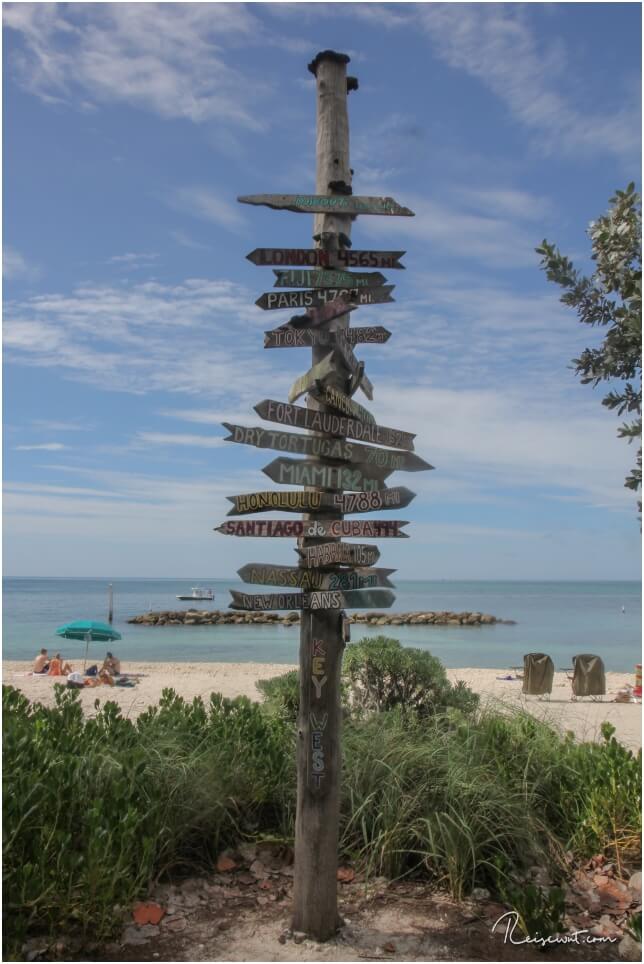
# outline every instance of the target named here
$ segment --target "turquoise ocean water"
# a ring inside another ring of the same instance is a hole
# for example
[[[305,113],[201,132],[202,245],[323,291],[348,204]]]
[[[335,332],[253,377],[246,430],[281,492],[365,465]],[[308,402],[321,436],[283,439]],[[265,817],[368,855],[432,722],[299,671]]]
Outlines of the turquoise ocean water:
[[[396,601],[391,611],[449,610],[486,612],[501,618],[516,620],[516,626],[496,625],[485,627],[384,627],[387,633],[405,644],[430,650],[448,666],[503,668],[521,663],[523,653],[534,651],[550,653],[557,667],[569,666],[572,655],[582,652],[599,653],[609,670],[631,672],[635,663],[640,661],[641,637],[641,585],[637,582],[514,582],[400,581],[396,585]],[[71,660],[81,654],[85,643],[57,639],[53,632],[61,623],[80,618],[107,620],[108,582],[114,586],[114,626],[124,637],[113,649],[125,660],[168,661],[297,662],[299,629],[278,626],[152,627],[128,625],[127,618],[150,610],[190,608],[191,604],[177,601],[175,595],[189,591],[193,585],[212,586],[216,594],[214,603],[197,604],[197,608],[226,609],[229,599],[228,588],[245,588],[239,583],[193,577],[186,579],[105,579],[86,578],[4,578],[3,583],[3,659],[32,659],[40,647],[59,649]],[[353,625],[352,642],[370,633]],[[104,645],[92,644],[97,658],[103,654]]]

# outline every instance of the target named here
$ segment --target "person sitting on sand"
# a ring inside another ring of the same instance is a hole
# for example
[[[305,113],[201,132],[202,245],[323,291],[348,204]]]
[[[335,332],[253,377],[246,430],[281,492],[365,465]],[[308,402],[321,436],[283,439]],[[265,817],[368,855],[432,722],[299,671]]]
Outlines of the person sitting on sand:
[[[120,675],[120,660],[108,651],[102,666],[102,670],[106,670],[111,676]]]
[[[47,648],[42,648],[39,654],[35,659],[33,667],[33,674],[47,674],[49,669],[49,660]]]
[[[107,685],[114,686],[114,680],[112,676],[108,670],[103,667],[99,672],[97,677],[100,682]]]
[[[70,663],[64,661],[60,653],[57,653],[52,659],[49,666],[48,675],[57,676],[66,676],[74,670]]]

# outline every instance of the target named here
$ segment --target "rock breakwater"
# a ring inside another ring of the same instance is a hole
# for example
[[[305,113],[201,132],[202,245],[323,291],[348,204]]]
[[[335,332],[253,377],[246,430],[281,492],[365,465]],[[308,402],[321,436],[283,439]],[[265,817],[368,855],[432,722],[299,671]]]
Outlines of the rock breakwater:
[[[151,612],[135,616],[128,623],[154,626],[173,625],[207,625],[274,624],[288,625],[300,623],[300,613],[294,611],[285,613],[252,611],[248,612],[209,610],[180,610]],[[375,626],[404,625],[479,626],[497,624],[514,624],[514,620],[504,620],[489,614],[477,612],[462,612],[436,611],[401,613],[396,612],[386,613],[376,611],[365,613],[349,613],[348,618],[351,623]]]

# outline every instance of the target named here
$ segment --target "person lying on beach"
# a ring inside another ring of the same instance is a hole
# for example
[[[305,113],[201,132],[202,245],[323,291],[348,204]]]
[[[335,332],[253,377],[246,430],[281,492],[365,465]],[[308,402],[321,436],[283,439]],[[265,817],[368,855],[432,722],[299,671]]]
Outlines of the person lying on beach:
[[[33,667],[33,673],[38,674],[47,674],[49,669],[49,660],[47,648],[42,648],[35,659]]]
[[[120,660],[108,651],[102,666],[102,670],[106,670],[111,676],[120,675]]]
[[[114,680],[112,676],[108,670],[102,667],[98,674],[98,680],[103,683],[112,686],[114,685]]]
[[[48,675],[57,676],[66,676],[74,670],[71,664],[64,661],[60,653],[57,653],[51,660],[48,671]]]

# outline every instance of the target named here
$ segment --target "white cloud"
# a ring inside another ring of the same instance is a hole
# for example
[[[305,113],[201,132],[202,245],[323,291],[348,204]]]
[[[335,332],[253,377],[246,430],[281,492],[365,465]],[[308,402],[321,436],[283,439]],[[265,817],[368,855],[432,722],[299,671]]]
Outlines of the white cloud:
[[[3,251],[3,278],[9,281],[18,280],[32,280],[38,276],[38,269],[32,265],[28,264],[26,260],[22,254],[14,248],[10,246],[4,246]]]
[[[206,187],[195,186],[176,189],[174,194],[163,198],[169,205],[175,209],[201,219],[209,221],[229,230],[238,231],[244,227],[247,222],[236,206],[219,197]]]
[[[134,444],[141,443],[145,445],[174,446],[181,446],[205,448],[216,448],[223,444],[223,437],[218,437],[188,434],[180,434],[152,432],[138,432],[134,440]]]
[[[68,447],[62,443],[54,442],[47,442],[49,443],[29,444],[25,444],[14,446],[14,451],[59,451]]]
[[[159,254],[150,252],[144,252],[138,253],[134,252],[130,252],[120,255],[116,255],[109,258],[107,263],[112,264],[122,264],[130,268],[135,269],[148,266],[159,259]]]

